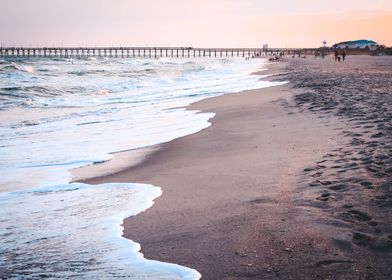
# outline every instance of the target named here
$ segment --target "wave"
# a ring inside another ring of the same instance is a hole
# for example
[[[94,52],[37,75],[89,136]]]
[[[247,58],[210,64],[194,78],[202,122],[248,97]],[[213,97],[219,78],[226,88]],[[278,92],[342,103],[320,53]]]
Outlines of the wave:
[[[72,75],[81,76],[93,74],[102,73],[106,72],[106,71],[102,69],[98,69],[96,70],[80,70],[67,72],[67,74]]]
[[[21,126],[32,126],[41,124],[41,122],[37,120],[25,120],[27,121],[23,121],[18,125]]]
[[[20,72],[34,73],[34,67],[33,69],[32,65],[24,65],[13,62],[9,63],[11,64],[5,63],[2,64],[8,64],[0,68],[0,71],[3,72],[13,70],[22,71]]]
[[[55,98],[60,96],[64,93],[58,89],[53,87],[44,86],[40,86],[10,86],[0,87],[0,96],[10,101],[15,105],[25,106],[26,105],[31,105],[35,102],[38,107],[44,100],[43,98]],[[4,104],[0,103],[0,108],[2,108]]]

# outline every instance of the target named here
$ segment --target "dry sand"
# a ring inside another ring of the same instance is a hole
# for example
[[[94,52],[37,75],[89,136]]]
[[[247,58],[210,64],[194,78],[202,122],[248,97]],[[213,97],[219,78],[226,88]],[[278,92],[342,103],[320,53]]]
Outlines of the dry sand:
[[[347,156],[352,151],[350,142],[355,136],[347,132],[351,125],[351,120],[336,113],[336,103],[331,103],[332,108],[322,110],[323,96],[317,85],[313,86],[308,83],[328,70],[336,78],[331,69],[338,67],[329,61],[313,60],[282,62],[270,66],[272,73],[286,72],[275,79],[289,79],[294,82],[288,85],[250,91],[207,99],[192,105],[191,108],[216,113],[216,117],[212,119],[212,126],[198,133],[157,146],[155,151],[145,156],[141,163],[124,168],[117,173],[85,180],[89,184],[112,182],[133,182],[154,184],[163,188],[163,195],[157,199],[153,207],[135,217],[128,218],[124,223],[124,236],[140,243],[146,258],[176,263],[197,269],[206,279],[388,279],[391,272],[387,225],[381,223],[383,232],[378,235],[361,230],[364,223],[373,229],[379,226],[370,213],[379,219],[391,210],[383,212],[376,209],[360,209],[363,202],[357,199],[356,194],[368,197],[369,185],[384,183],[385,179],[374,180],[362,171],[360,162],[356,166],[333,162],[340,159],[340,153]],[[357,178],[356,184],[363,188],[342,187],[344,179],[353,177]],[[333,100],[332,94],[328,93],[324,98]],[[347,172],[355,172],[347,178],[343,173]]]

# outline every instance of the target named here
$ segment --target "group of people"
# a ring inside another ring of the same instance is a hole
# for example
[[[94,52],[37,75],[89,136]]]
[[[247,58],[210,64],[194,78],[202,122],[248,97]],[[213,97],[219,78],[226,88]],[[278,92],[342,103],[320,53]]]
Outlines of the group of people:
[[[274,54],[274,56],[270,58],[269,57],[269,61],[275,61],[280,60],[282,59],[284,55],[283,52],[279,52],[279,53]]]
[[[335,60],[335,62],[345,61],[346,55],[347,55],[346,50],[344,50],[341,52],[341,56],[338,51],[339,50],[335,50],[334,54]]]
[[[347,55],[347,53],[345,49],[343,51],[339,51],[335,49],[334,53],[334,57],[336,62],[345,61],[345,59]],[[274,56],[270,58],[269,57],[269,61],[276,61],[281,60],[284,56],[283,52],[279,52],[279,53],[274,54]],[[324,59],[325,55],[324,51],[318,52],[319,51],[315,52],[315,56],[316,58],[320,56]],[[296,55],[297,54],[299,58],[306,58],[306,55],[302,55],[301,51],[297,51],[299,52],[294,53],[292,57],[293,59]],[[250,57],[246,57],[246,61],[250,59]],[[253,56],[251,57],[253,58],[255,57]]]

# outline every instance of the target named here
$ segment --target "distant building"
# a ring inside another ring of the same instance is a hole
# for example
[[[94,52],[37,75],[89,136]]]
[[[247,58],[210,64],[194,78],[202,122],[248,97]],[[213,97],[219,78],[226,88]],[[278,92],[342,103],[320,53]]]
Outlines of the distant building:
[[[378,46],[376,42],[371,40],[356,40],[354,41],[347,41],[338,43],[332,46],[335,48],[346,49],[367,49],[372,51],[377,49]]]

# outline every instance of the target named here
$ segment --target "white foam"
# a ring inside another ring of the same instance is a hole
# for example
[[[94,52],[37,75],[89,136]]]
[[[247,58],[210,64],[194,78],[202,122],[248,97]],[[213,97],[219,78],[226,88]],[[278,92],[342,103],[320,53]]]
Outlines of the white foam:
[[[97,185],[93,186],[85,184],[76,183],[0,194],[0,235],[2,252],[0,259],[0,270],[4,278],[17,278],[27,274],[30,279],[46,277],[54,279],[74,278],[81,279],[106,279],[120,277],[126,277],[130,279],[200,279],[200,274],[195,270],[177,265],[144,259],[141,253],[139,244],[122,237],[122,229],[120,225],[126,217],[133,216],[145,210],[153,205],[153,200],[161,195],[161,189],[150,185],[140,184],[122,184],[118,183]]]

